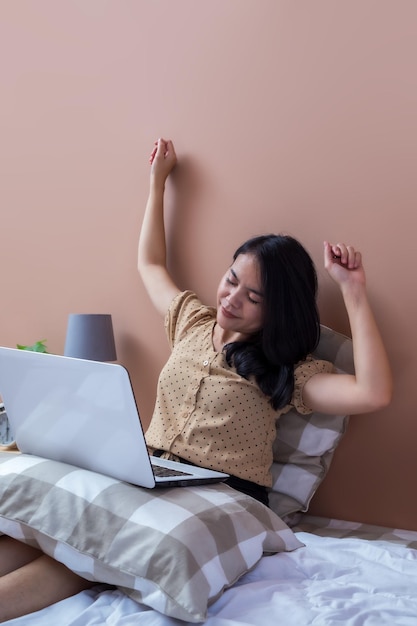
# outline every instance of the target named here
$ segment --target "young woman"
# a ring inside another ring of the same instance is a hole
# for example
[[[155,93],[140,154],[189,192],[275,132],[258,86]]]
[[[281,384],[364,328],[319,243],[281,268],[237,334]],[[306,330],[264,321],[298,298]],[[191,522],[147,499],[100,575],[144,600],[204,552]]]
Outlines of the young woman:
[[[331,414],[365,413],[385,406],[391,399],[391,375],[387,357],[366,293],[365,276],[360,254],[351,245],[324,243],[324,264],[330,275],[340,287],[350,321],[354,350],[355,376],[334,374],[329,363],[313,360],[310,355],[319,341],[319,321],[316,304],[317,279],[313,263],[304,248],[293,238],[281,235],[260,236],[249,240],[235,252],[232,265],[219,283],[216,308],[204,306],[192,291],[181,292],[167,271],[163,208],[165,181],[177,162],[173,142],[159,139],[151,155],[150,191],[139,242],[139,271],[156,310],[164,316],[172,353],[160,376],[155,411],[146,436],[150,451],[168,458],[175,458],[232,474],[228,484],[267,503],[267,490],[271,483],[272,448],[277,417],[294,406],[301,414],[316,411]]]
[[[302,413],[317,411],[332,414],[349,414],[369,412],[385,406],[391,399],[392,382],[387,356],[368,301],[360,253],[343,244],[324,244],[324,264],[330,275],[340,287],[350,321],[354,350],[355,376],[334,374],[330,364],[312,359],[310,355],[319,341],[319,320],[316,305],[317,278],[312,261],[302,246],[290,236],[268,235],[253,238],[239,248],[218,287],[216,308],[204,306],[192,291],[181,292],[167,271],[163,207],[165,181],[177,161],[172,142],[159,139],[151,155],[150,191],[140,236],[138,259],[140,274],[157,311],[164,316],[172,353],[160,376],[154,415],[146,435],[151,452],[223,471],[231,475],[229,482],[231,486],[267,503],[276,419],[293,405]],[[40,551],[3,535],[0,539],[0,622],[33,612],[93,585]]]

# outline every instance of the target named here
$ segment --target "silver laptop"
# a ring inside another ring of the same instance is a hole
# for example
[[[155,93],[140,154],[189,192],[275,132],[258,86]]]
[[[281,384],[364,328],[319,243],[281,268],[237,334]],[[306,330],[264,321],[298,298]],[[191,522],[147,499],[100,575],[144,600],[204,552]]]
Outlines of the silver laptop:
[[[13,436],[21,452],[59,461],[104,474],[146,488],[196,485],[226,480],[229,475],[182,463],[169,461],[149,456],[131,383],[127,370],[122,365],[0,347],[0,395],[3,400]]]

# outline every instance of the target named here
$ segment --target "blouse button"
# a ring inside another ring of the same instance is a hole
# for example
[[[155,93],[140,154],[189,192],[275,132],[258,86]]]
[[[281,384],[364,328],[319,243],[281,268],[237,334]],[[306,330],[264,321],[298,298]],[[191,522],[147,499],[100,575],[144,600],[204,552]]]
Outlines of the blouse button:
[[[204,366],[207,366],[209,363],[208,359],[207,361],[206,359],[203,363]]]

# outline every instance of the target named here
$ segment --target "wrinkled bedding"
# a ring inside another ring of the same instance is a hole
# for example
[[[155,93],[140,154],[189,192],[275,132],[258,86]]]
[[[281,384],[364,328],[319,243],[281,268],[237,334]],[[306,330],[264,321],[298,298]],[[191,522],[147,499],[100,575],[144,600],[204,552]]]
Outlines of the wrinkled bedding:
[[[242,578],[209,608],[206,626],[278,626],[327,626],[341,624],[348,626],[416,626],[417,619],[417,532],[386,529],[306,516],[296,529],[297,536],[306,546],[292,552],[263,557],[256,567]],[[92,589],[81,593],[40,612],[6,623],[15,626],[49,626],[54,623],[63,626],[95,626],[99,625],[124,626],[136,625],[153,626],[180,626],[186,623],[162,615],[133,601],[117,589],[99,585]]]

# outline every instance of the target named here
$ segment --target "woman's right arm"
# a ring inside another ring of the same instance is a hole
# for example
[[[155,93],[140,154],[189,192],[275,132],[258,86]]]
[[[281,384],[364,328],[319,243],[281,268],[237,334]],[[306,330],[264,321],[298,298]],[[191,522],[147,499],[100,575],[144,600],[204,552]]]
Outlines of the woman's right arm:
[[[167,269],[166,260],[166,245],[164,221],[164,193],[166,180],[177,161],[173,143],[159,138],[150,158],[151,168],[149,194],[139,238],[138,253],[138,269],[149,296],[156,309],[161,315],[165,315],[174,297],[178,294],[180,290],[172,279]]]

